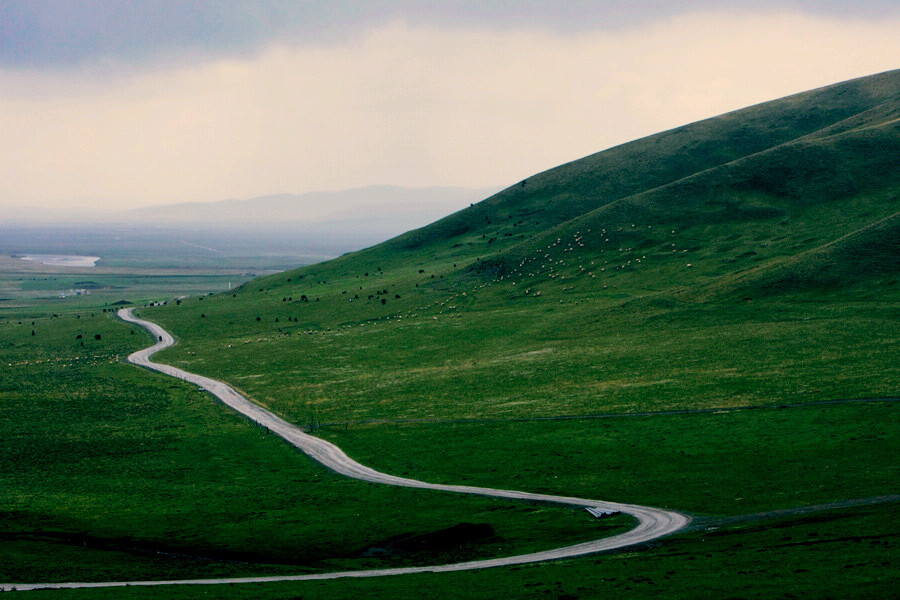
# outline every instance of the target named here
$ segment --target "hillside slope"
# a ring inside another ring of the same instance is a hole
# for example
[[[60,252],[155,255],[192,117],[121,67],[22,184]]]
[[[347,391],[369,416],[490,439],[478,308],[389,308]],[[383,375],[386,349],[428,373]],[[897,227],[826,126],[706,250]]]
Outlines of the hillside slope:
[[[586,290],[610,288],[638,294],[676,284],[698,285],[778,257],[807,252],[895,213],[898,181],[900,71],[894,71],[819,89],[720,116],[632,142],[535,175],[467,209],[377,246],[310,269],[332,282],[343,273],[359,275],[378,269],[405,272],[420,268],[463,283],[474,274],[483,282],[497,283],[500,277],[519,276],[544,282],[565,276]],[[414,284],[428,285],[432,282],[413,277],[398,286],[415,295]],[[376,310],[359,315],[368,319],[392,313]]]
[[[506,245],[503,238],[543,231],[621,199],[652,190],[719,166],[806,138],[833,135],[843,130],[887,122],[896,117],[900,72],[895,71],[812,91],[752,107],[661,133],[598,153],[531,177],[466,210],[446,218],[430,226],[401,236],[386,246],[393,249],[417,248],[459,237],[485,234],[496,237],[498,245]],[[756,183],[786,184],[777,172]],[[780,162],[788,156],[774,156],[772,163]]]
[[[231,382],[290,419],[352,419],[578,413],[801,400],[810,380],[819,381],[813,399],[893,394],[897,379],[896,341],[890,334],[898,296],[897,195],[900,184],[900,71],[892,71],[777,100],[638,140],[541,173],[449,217],[376,246],[323,263],[255,280],[228,295],[183,300],[153,309],[147,315],[186,339],[163,360]],[[640,386],[655,386],[647,397]]]
[[[714,292],[752,298],[786,292],[816,288],[832,289],[867,281],[879,284],[881,278],[895,276],[900,270],[900,212],[822,246],[751,270],[730,278],[724,278],[708,288]]]
[[[700,172],[663,186],[613,202],[540,233],[478,263],[475,269],[501,275],[523,275],[515,266],[544,261],[549,265],[559,261],[555,243],[564,239],[578,240],[577,246],[565,248],[586,260],[591,258],[618,271],[643,271],[629,279],[655,279],[660,269],[683,269],[688,264],[694,269],[680,278],[717,277],[755,265],[761,261],[806,252],[890,215],[897,209],[898,161],[900,154],[900,109],[895,102],[887,102],[842,124]],[[882,246],[883,259],[889,263],[896,248]],[[656,276],[645,276],[648,264],[656,269]],[[608,250],[617,251],[610,262]],[[569,277],[580,274],[568,268]]]

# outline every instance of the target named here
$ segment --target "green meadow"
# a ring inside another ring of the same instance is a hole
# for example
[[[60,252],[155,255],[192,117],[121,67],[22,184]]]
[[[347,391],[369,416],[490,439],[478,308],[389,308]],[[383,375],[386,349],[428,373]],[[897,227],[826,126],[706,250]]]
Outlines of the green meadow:
[[[681,534],[653,547],[572,560],[482,571],[318,582],[252,584],[225,586],[188,586],[94,590],[60,590],[28,592],[29,597],[74,599],[151,598],[269,599],[284,598],[434,598],[446,595],[473,600],[506,595],[517,598],[645,598],[649,596],[690,599],[700,597],[781,598],[802,597],[863,599],[888,595],[896,580],[897,528],[892,507],[869,507],[825,512],[816,515],[733,526]]]
[[[162,578],[356,569],[366,567],[460,561],[555,547],[562,539],[573,543],[623,530],[631,523],[626,516],[597,520],[584,511],[373,486],[333,475],[277,439],[216,404],[210,396],[185,383],[171,381],[123,362],[128,352],[152,343],[149,337],[100,312],[1,324],[5,365],[0,380],[3,401],[0,533],[3,581],[40,581]]]
[[[385,472],[430,481],[580,496],[673,508],[694,516],[690,530],[638,548],[559,562],[473,572],[281,584],[129,589],[128,598],[554,597],[884,597],[896,590],[898,407],[900,308],[897,179],[900,72],[891,72],[771,102],[632,142],[528,178],[473,207],[384,243],[331,261],[254,279],[236,289],[174,295],[167,288],[128,297],[139,315],[162,324],[179,342],[155,359],[225,381],[272,411],[345,449],[351,457]],[[50,305],[0,311],[2,443],[0,580],[114,579],[309,572],[445,562],[548,548],[622,531],[628,519],[594,520],[581,511],[388,488],[340,479],[184,384],[123,364],[126,354],[150,341],[113,317],[108,306],[53,317]],[[53,591],[60,598],[122,597],[120,590]]]

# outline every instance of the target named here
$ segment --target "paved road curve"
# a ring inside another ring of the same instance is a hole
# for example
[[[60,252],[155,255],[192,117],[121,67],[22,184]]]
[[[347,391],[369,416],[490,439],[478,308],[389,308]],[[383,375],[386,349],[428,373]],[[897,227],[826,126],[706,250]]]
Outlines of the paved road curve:
[[[551,550],[516,556],[443,565],[339,572],[306,575],[158,581],[43,583],[33,584],[1,584],[0,590],[7,591],[14,587],[18,590],[64,588],[243,583],[312,580],[471,570],[573,557],[621,548],[649,541],[675,532],[685,527],[691,519],[677,512],[642,506],[518,491],[465,486],[435,484],[385,474],[355,462],[334,444],[307,434],[301,429],[249,401],[223,382],[187,372],[172,366],[151,362],[150,357],[156,352],[174,344],[174,337],[154,323],[136,318],[129,307],[118,312],[123,320],[143,326],[159,340],[155,345],[129,355],[128,361],[204,387],[225,404],[274,433],[335,472],[360,480],[390,485],[521,500],[547,502],[596,508],[630,514],[638,520],[638,525],[630,531],[614,536]]]

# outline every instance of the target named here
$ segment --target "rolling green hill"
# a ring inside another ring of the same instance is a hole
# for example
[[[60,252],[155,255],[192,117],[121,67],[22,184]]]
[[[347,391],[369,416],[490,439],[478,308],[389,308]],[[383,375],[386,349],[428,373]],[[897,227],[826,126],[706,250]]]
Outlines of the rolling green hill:
[[[373,319],[416,308],[421,302],[383,302],[385,293],[368,298],[374,289],[365,272],[391,284],[390,301],[397,295],[428,296],[414,287],[473,289],[473,281],[538,284],[552,287],[566,278],[566,291],[593,293],[610,287],[631,295],[695,285],[818,248],[896,213],[900,143],[898,128],[900,73],[890,72],[801,94],[689,125],[604,151],[529,178],[480,203],[423,228],[336,261],[285,274],[261,283],[270,293],[283,292],[290,297],[314,294],[325,302],[363,275],[363,302],[341,311],[345,318]],[[442,285],[429,280],[433,273],[445,276]]]
[[[167,306],[152,313],[196,344],[243,343],[253,336],[279,334],[293,340],[278,342],[288,348],[302,344],[298,331],[332,332],[399,321],[435,328],[435,316],[473,317],[514,308],[541,311],[546,322],[573,323],[581,317],[573,302],[591,303],[597,309],[633,308],[636,301],[667,307],[684,302],[709,309],[738,300],[779,293],[828,292],[874,280],[864,293],[893,295],[897,276],[896,221],[900,147],[900,71],[892,71],[773,101],[641,139],[535,175],[463,211],[379,245],[328,262],[258,280],[225,297],[187,300],[178,307]],[[186,346],[172,354],[185,356]]]

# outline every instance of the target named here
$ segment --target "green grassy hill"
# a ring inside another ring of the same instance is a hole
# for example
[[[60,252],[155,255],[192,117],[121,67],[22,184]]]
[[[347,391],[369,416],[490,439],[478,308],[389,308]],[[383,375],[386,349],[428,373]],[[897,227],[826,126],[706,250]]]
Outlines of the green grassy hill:
[[[900,71],[892,71],[777,100],[635,141],[542,173],[429,226],[335,260],[253,281],[229,295],[190,299],[145,311],[185,339],[166,356],[181,366],[227,379],[260,401],[297,421],[578,414],[625,410],[661,409],[886,395],[896,391],[895,339],[885,337],[876,352],[866,345],[893,329],[841,315],[864,300],[875,304],[864,318],[892,320],[897,298],[897,238]],[[648,359],[659,351],[641,341],[651,330],[654,338],[671,338],[672,349],[725,370],[703,376],[699,387],[685,370]],[[633,381],[638,389],[604,384],[596,349],[610,342],[641,349],[642,359],[613,371],[616,378]],[[556,362],[548,371],[534,363],[517,378],[491,364],[550,350],[539,363]],[[809,306],[828,311],[805,336],[811,345],[799,351],[780,343],[810,326]],[[829,353],[836,318],[846,330],[841,355]],[[661,379],[669,382],[651,396],[638,391],[641,386]],[[812,393],[796,382],[813,377],[820,381]],[[732,353],[739,346],[755,349],[751,357]],[[779,379],[765,376],[771,368],[784,373]],[[782,316],[804,313],[803,322]]]
[[[475,255],[520,247],[524,238],[550,233],[559,225],[563,234],[582,225],[571,221],[603,208],[614,212],[595,216],[615,226],[647,217],[680,225],[695,218],[685,212],[703,206],[704,212],[717,211],[721,221],[778,216],[767,210],[760,214],[748,196],[759,194],[797,203],[839,199],[863,189],[896,184],[896,174],[882,167],[895,165],[898,75],[894,72],[825,88],[753,107],[638,140],[535,175],[479,204],[425,228],[406,234],[382,246],[386,250],[438,248],[457,243],[472,244]],[[646,215],[632,202],[617,208],[615,203],[652,192],[660,200],[656,210]],[[696,197],[697,187],[702,188],[702,196]]]
[[[895,297],[896,276],[900,269],[900,213],[895,213],[883,219],[827,244],[730,277],[723,278],[707,288],[718,293],[728,292],[749,298],[814,289],[834,289],[866,282],[881,290],[889,297]]]
[[[727,289],[737,279],[750,285],[747,272],[758,275],[814,259],[830,277],[801,277],[785,290],[800,291],[799,284],[831,287],[862,281],[870,274],[889,287],[896,277],[896,247],[887,242],[867,249],[866,270],[821,261],[853,261],[859,252],[837,252],[830,244],[896,214],[900,148],[900,70],[827,87],[745,109],[622,145],[536,175],[454,215],[374,247],[329,262],[259,280],[235,292],[233,299],[206,299],[210,320],[192,324],[211,338],[237,338],[272,331],[275,318],[281,317],[275,331],[320,330],[400,318],[436,316],[451,310],[486,310],[515,301],[546,304],[578,297],[618,301],[655,294],[671,298],[710,297],[699,290]],[[195,318],[195,300],[161,312],[173,324]]]
[[[620,146],[531,177],[484,201],[429,226],[341,259],[258,282],[271,294],[315,296],[326,302],[362,277],[352,290],[361,302],[340,311],[345,318],[374,319],[417,308],[422,302],[395,301],[398,294],[419,299],[445,287],[473,289],[473,281],[539,284],[552,287],[566,276],[567,286],[589,293],[612,288],[631,294],[700,283],[823,246],[895,213],[900,139],[897,132],[899,72],[890,72],[809,92],[710,119]],[[247,307],[255,304],[252,287],[239,293]],[[379,289],[372,276],[394,288],[370,298]],[[432,282],[432,273],[444,277],[444,283]]]

